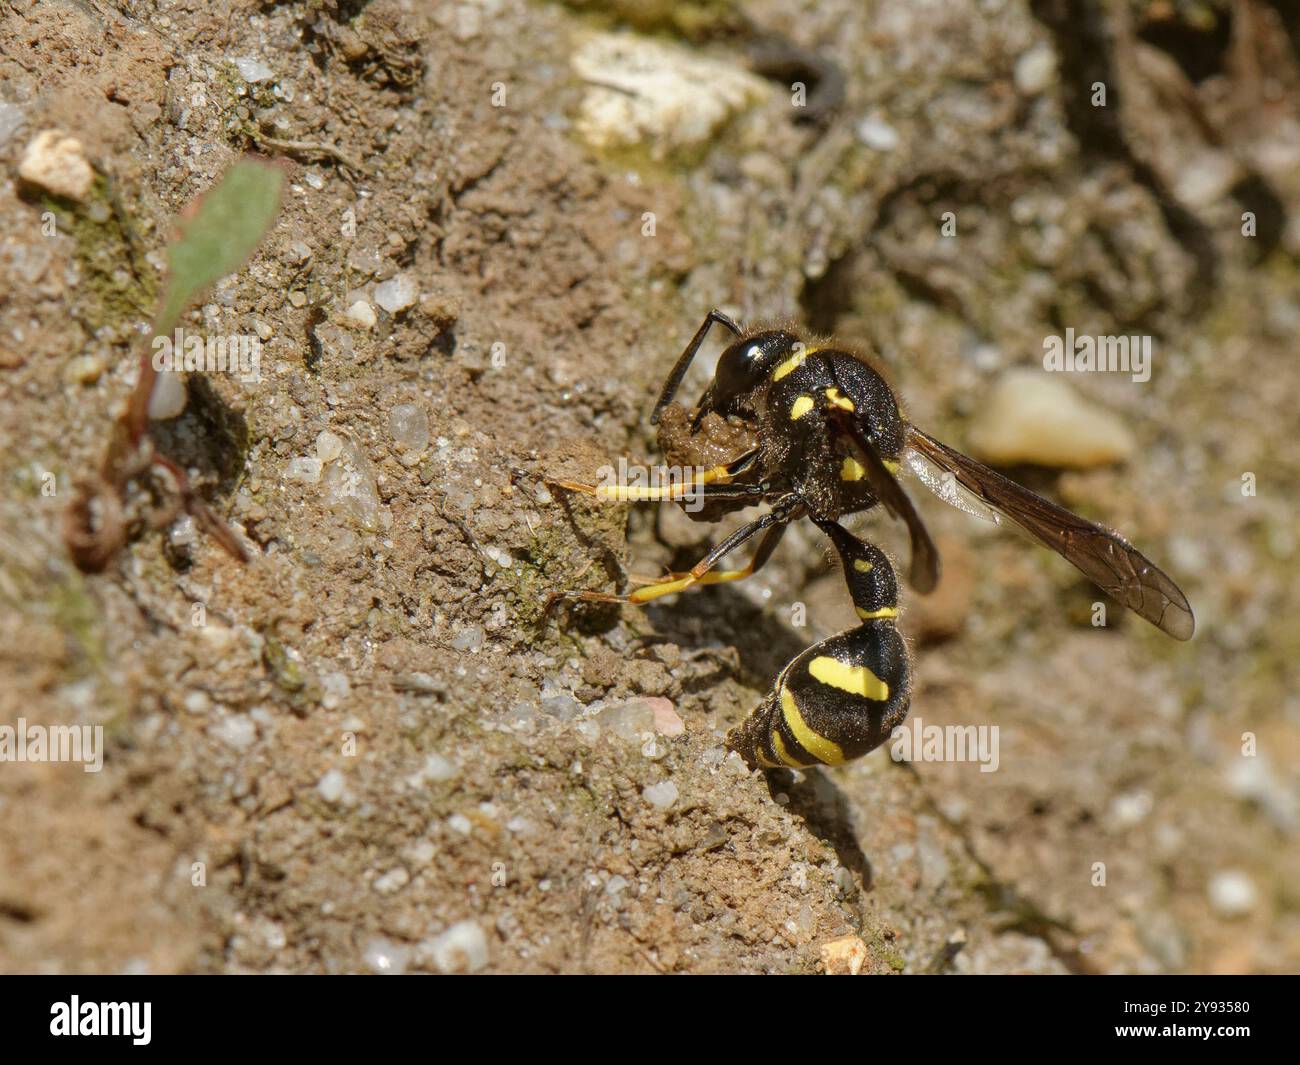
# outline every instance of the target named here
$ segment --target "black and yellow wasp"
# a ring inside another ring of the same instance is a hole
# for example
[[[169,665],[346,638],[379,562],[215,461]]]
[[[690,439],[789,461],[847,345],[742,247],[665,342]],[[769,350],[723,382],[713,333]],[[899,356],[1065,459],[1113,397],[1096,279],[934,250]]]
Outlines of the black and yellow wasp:
[[[807,516],[827,535],[840,559],[860,624],[808,648],[782,670],[768,696],[728,737],[728,743],[752,767],[835,765],[860,756],[882,744],[909,711],[911,662],[897,626],[897,584],[886,555],[848,532],[838,520],[880,505],[907,525],[911,542],[910,584],[924,594],[938,585],[940,563],[934,543],[896,476],[905,462],[932,491],[959,508],[994,521],[1009,518],[1040,543],[1061,554],[1106,593],[1177,640],[1188,640],[1195,624],[1189,602],[1173,581],[1122,537],[1044,499],[905,422],[891,387],[863,357],[844,350],[807,343],[786,327],[745,331],[720,311],[710,311],[670,373],[650,421],[658,424],[712,325],[722,325],[737,338],[721,353],[713,380],[697,404],[689,429],[694,433],[708,415],[740,419],[758,443],[733,460],[659,487],[558,483],[609,500],[704,500],[708,505],[705,521],[757,503],[771,503],[771,510],[732,533],[687,573],[675,573],[623,595],[588,592],[565,593],[564,597],[641,604],[695,585],[741,579],[757,571],[771,556],[788,524]],[[742,570],[715,570],[722,557],[761,533],[753,558]]]

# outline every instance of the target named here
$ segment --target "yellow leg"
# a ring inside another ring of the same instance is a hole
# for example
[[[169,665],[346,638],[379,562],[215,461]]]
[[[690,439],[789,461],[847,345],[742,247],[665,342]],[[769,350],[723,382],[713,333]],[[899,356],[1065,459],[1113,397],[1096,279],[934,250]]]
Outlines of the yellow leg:
[[[567,490],[588,494],[607,501],[675,501],[685,498],[698,489],[708,484],[730,484],[734,477],[734,464],[717,466],[704,471],[700,476],[690,480],[673,481],[669,479],[667,483],[653,486],[647,485],[605,485],[593,486],[571,481],[555,480],[550,482]]]
[[[717,584],[745,579],[753,574],[754,566],[752,562],[740,570],[710,570],[697,575],[694,570],[683,574],[675,573],[670,574],[667,579],[659,579],[623,597],[624,601],[635,603],[645,602],[681,591],[696,584]]]

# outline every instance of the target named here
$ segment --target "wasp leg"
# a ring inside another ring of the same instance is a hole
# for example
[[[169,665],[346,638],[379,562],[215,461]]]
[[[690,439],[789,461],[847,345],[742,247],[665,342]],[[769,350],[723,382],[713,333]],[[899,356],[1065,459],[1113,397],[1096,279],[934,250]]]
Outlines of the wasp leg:
[[[845,576],[861,624],[810,647],[783,669],[768,696],[726,739],[751,768],[806,767],[817,764],[838,765],[865,754],[879,746],[905,718],[910,704],[910,665],[906,646],[897,628],[897,583],[892,567],[882,552],[853,536],[833,521],[816,521],[831,538],[843,564]]]
[[[731,318],[714,308],[708,312],[703,322],[674,365],[664,384],[661,394],[650,417],[650,424],[654,425],[658,424],[663,409],[672,401],[680,384],[712,325],[720,324],[737,337],[741,336],[742,330]]]
[[[760,497],[768,490],[762,484],[732,485],[733,480],[753,466],[760,452],[757,447],[729,463],[704,470],[700,475],[689,480],[664,478],[665,483],[648,485],[589,485],[577,482],[547,478],[550,483],[567,490],[587,494],[606,501],[680,501],[685,500]]]
[[[770,558],[790,521],[802,514],[801,503],[780,503],[769,513],[742,527],[713,549],[686,574],[676,574],[622,595],[589,591],[564,592],[553,595],[546,606],[548,614],[561,599],[575,599],[594,602],[641,604],[682,591],[694,585],[728,582],[743,579],[753,574]],[[738,570],[715,571],[714,567],[723,557],[760,532],[765,534],[749,564]]]

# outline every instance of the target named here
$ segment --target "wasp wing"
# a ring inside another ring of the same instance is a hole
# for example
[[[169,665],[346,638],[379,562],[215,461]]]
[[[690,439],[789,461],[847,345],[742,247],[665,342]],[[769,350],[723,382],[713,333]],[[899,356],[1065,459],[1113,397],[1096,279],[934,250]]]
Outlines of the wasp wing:
[[[846,430],[866,459],[865,467],[867,480],[872,490],[888,511],[907,525],[911,541],[911,562],[908,579],[912,587],[923,594],[928,594],[937,586],[940,574],[940,560],[938,551],[914,505],[856,419],[851,417],[839,417],[838,422]]]
[[[909,424],[906,445],[943,472],[939,478],[922,478],[938,495],[961,509],[996,522],[1005,515],[1040,543],[1061,555],[1108,595],[1176,639],[1187,640],[1194,634],[1194,616],[1186,597],[1170,577],[1122,537],[1043,498]],[[909,462],[915,470],[919,463]]]

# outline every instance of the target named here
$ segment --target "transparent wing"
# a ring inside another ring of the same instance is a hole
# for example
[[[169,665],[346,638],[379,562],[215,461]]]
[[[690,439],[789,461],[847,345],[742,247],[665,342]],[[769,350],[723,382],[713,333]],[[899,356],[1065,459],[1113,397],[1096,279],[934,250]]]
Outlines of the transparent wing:
[[[908,464],[932,491],[960,510],[999,524],[1004,515],[1038,542],[1061,555],[1107,594],[1176,639],[1187,640],[1193,635],[1195,624],[1190,604],[1175,582],[1124,538],[1045,499],[912,426],[908,427],[907,443]]]

